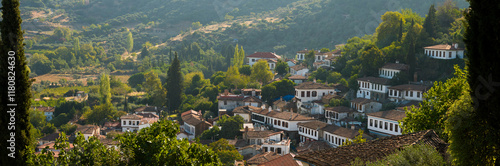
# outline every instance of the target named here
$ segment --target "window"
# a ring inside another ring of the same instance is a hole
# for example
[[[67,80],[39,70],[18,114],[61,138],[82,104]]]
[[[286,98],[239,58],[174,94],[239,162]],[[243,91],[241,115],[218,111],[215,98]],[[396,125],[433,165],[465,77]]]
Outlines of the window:
[[[312,91],[312,97],[316,97],[317,96],[317,92],[316,91]]]
[[[449,58],[453,57],[452,56],[452,52],[449,52]]]
[[[406,91],[406,95],[404,96],[408,96],[408,91]]]
[[[338,144],[338,140],[336,136],[335,139],[335,144]]]
[[[274,125],[277,125],[277,120],[274,120]]]
[[[131,125],[131,121],[129,121],[129,125]]]
[[[413,91],[410,91],[410,97],[413,97]]]
[[[281,121],[278,121],[278,126],[281,126]]]
[[[395,124],[395,132],[398,132],[398,126],[399,125]]]
[[[268,152],[268,147],[264,147],[264,152]]]
[[[370,126],[373,126],[373,119],[370,119]]]
[[[373,127],[378,127],[378,120],[375,120],[375,126]]]
[[[123,125],[126,125],[126,121],[123,121]]]
[[[310,97],[310,91],[307,91],[307,97]]]
[[[301,91],[301,97],[305,97],[305,92],[303,91]]]
[[[393,92],[392,90],[389,90],[389,95],[392,96]]]
[[[420,92],[417,92],[417,98],[420,98]]]
[[[275,153],[281,154],[281,148],[277,148],[277,152]]]
[[[252,62],[255,62],[255,59],[252,59]]]
[[[379,127],[381,130],[383,126],[383,122],[381,121],[379,121]]]
[[[385,122],[384,127],[385,130],[388,130],[388,122]]]
[[[272,148],[271,146],[270,151],[273,151],[274,153],[275,150],[273,146]]]
[[[225,99],[224,104],[225,105],[227,105],[227,101]]]
[[[390,131],[393,131],[393,123],[390,123]]]

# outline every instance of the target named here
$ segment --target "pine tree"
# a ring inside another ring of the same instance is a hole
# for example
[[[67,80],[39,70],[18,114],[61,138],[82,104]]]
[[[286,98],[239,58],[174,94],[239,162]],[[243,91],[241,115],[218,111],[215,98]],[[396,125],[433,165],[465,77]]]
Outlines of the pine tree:
[[[183,77],[180,66],[180,62],[177,55],[177,52],[175,52],[175,57],[170,67],[169,68],[167,75],[167,82],[166,86],[167,92],[167,109],[168,107],[170,112],[171,111],[177,110],[182,102],[181,95],[182,97],[183,87]]]
[[[22,20],[20,14],[19,6],[20,6],[19,0],[2,0],[2,16],[3,20],[0,24],[2,42],[0,48],[0,52],[3,56],[0,60],[1,65],[0,72],[0,82],[2,85],[0,99],[1,114],[0,123],[3,129],[0,129],[1,137],[0,145],[3,149],[0,152],[0,165],[27,165],[29,149],[32,144],[30,131],[32,127],[29,118],[29,112],[31,92],[30,90],[31,82],[29,78],[29,71],[24,53],[23,44],[23,32],[21,28],[21,24]],[[9,80],[15,84],[13,89],[16,96],[9,96]],[[16,147],[13,154],[7,147],[11,146]],[[8,111],[15,109],[15,113],[10,114]],[[6,140],[15,139],[15,144]],[[16,126],[11,130],[9,130],[10,126]],[[15,74],[10,74],[7,72],[15,72]],[[9,106],[7,104],[18,104]],[[16,134],[12,138],[11,134]],[[8,155],[14,155],[11,157]],[[14,117],[15,119],[11,121]]]
[[[433,5],[430,6],[428,13],[424,21],[423,27],[425,31],[431,38],[436,38],[437,25],[436,10],[433,3]]]

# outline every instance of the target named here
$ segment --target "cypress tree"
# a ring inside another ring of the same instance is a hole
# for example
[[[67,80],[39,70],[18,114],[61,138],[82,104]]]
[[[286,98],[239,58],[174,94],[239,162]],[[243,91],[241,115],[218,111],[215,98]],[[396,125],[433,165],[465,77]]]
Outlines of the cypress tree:
[[[500,110],[500,77],[499,79],[500,67],[498,64],[500,52],[500,17],[500,1],[469,0],[470,7],[468,11],[465,15],[466,19],[464,41],[466,45],[466,55],[468,59],[466,62],[469,70],[468,82],[470,87],[470,94],[472,101],[473,110],[468,118],[468,123],[477,124],[470,127],[473,130],[460,130],[465,132],[451,133],[455,136],[450,139],[458,139],[467,144],[450,144],[453,148],[452,155],[462,157],[457,160],[459,165],[500,165]]]
[[[175,58],[174,58],[172,63],[168,70],[166,83],[167,95],[167,104],[166,104],[169,109],[168,111],[172,111],[177,110],[182,102],[181,95],[182,97],[183,87],[182,85],[183,81],[183,76],[181,72],[180,63],[179,58],[178,60],[177,52],[175,52]]]
[[[0,59],[0,81],[1,85],[0,106],[1,109],[0,120],[1,127],[0,132],[0,147],[3,147],[0,151],[0,165],[27,165],[29,149],[32,144],[30,131],[32,127],[29,120],[29,112],[31,92],[30,90],[31,82],[29,78],[29,69],[27,66],[26,59],[23,48],[23,33],[21,27],[22,20],[20,14],[19,6],[20,6],[19,0],[2,0],[2,16],[3,20],[0,24],[2,42],[0,48],[0,54],[2,55]],[[15,93],[9,93],[9,78],[10,84],[15,83],[15,89],[11,89]],[[15,149],[13,153],[8,149],[6,149],[12,145]],[[6,141],[12,139],[16,140],[12,143]],[[10,96],[7,94],[15,94],[15,96]],[[15,112],[9,113],[13,108]],[[10,153],[13,157],[8,157]],[[16,105],[7,105],[9,104],[18,104]],[[15,74],[7,72],[15,72]],[[10,136],[14,134],[14,138]]]
[[[436,14],[436,10],[433,3],[433,5],[430,6],[428,13],[424,21],[423,28],[428,34],[431,38],[436,38],[437,21]]]
[[[401,42],[402,42],[403,32],[403,19],[401,19],[400,24],[398,36],[398,41]]]

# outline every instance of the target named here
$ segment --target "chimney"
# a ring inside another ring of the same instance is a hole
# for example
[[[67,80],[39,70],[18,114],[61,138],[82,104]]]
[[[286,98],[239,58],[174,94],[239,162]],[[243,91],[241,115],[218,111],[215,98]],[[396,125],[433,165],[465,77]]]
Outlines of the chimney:
[[[271,112],[272,111],[272,107],[269,106],[268,108],[268,112]]]
[[[399,60],[396,60],[395,63],[398,64],[399,62]]]
[[[224,91],[224,95],[226,95],[226,97],[229,93],[228,89],[225,89]]]
[[[453,46],[454,44],[455,49],[458,49],[458,43],[454,43]]]
[[[313,82],[316,83],[316,78],[315,79],[314,77]]]
[[[352,131],[353,130],[355,130],[355,125],[353,123],[351,126]]]

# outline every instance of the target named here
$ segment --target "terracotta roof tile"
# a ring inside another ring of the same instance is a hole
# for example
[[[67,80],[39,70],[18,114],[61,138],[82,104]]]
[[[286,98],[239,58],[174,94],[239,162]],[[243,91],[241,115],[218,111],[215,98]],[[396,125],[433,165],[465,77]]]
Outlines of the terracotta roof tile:
[[[408,70],[409,68],[409,66],[405,64],[399,63],[386,63],[382,68],[390,69],[399,70]]]
[[[302,64],[293,66],[289,67],[296,71],[303,70],[301,69],[306,69],[308,68],[304,65],[300,65]]]
[[[247,105],[245,106],[241,106],[234,108],[232,112],[235,113],[251,113],[251,111],[256,110],[261,110],[263,109],[259,107],[249,106],[251,105]]]
[[[245,102],[257,102],[261,103],[262,101],[262,100],[254,96],[249,96],[251,97],[247,97],[242,100]]]
[[[260,110],[252,111],[252,112],[263,115],[279,119],[290,121],[304,121],[313,120],[313,118],[301,115],[297,113],[287,112],[283,112],[273,111],[269,112],[268,109],[262,109],[264,110]]]
[[[135,114],[127,114],[129,115],[124,115],[119,118],[122,119],[126,119],[139,120],[143,118],[143,116]]]
[[[345,137],[351,139],[355,139],[356,136],[360,134],[359,133],[358,130],[354,130],[342,127],[341,127],[334,125],[328,125],[321,129],[323,130],[323,131],[340,136]]]
[[[294,75],[287,78],[290,80],[306,80],[307,78],[305,76],[299,75]]]
[[[359,158],[363,161],[375,161],[383,158],[395,152],[402,149],[406,146],[413,145],[419,143],[430,145],[438,150],[442,154],[446,153],[446,151],[448,144],[439,138],[437,134],[432,130],[422,131],[403,135],[387,137],[359,144],[354,144],[354,145],[317,151],[298,155],[294,158],[319,166],[334,165],[348,165],[357,158]]]
[[[304,154],[308,152],[310,152],[327,149],[332,148],[327,142],[323,141],[308,141],[303,143],[302,146],[296,147],[298,154]]]
[[[157,112],[157,110],[158,108],[154,106],[142,106],[144,107],[140,107],[136,109],[135,108],[135,112]]]
[[[301,126],[306,127],[312,129],[320,129],[325,127],[329,124],[319,121],[316,120],[307,122],[299,123],[298,122],[297,126]]]
[[[380,118],[392,120],[397,121],[402,120],[406,115],[404,111],[392,110],[388,110],[390,111],[382,111],[370,113],[367,114],[367,116],[371,116]]]
[[[283,156],[282,156],[272,160],[258,165],[259,166],[300,166],[297,162],[293,157],[292,154],[288,154]]]
[[[245,133],[248,140],[248,138],[264,138],[274,135],[278,134],[282,134],[284,132],[282,131],[276,132],[268,130],[263,130],[265,131],[249,131]]]
[[[274,152],[266,152],[258,154],[251,158],[247,160],[247,164],[251,165],[256,164],[260,164],[265,163],[277,158],[281,157],[280,155]]]
[[[274,54],[276,53],[266,52],[256,52],[256,53],[249,55],[246,57],[259,58],[272,58],[281,59],[281,56]]]
[[[331,111],[339,113],[352,112],[356,112],[353,108],[342,106],[338,106],[334,107],[328,107],[324,109],[330,111]]]
[[[33,108],[37,111],[48,112],[54,112],[55,111],[55,107],[35,107]]]
[[[195,114],[188,114],[186,115],[181,117],[183,122],[195,126],[203,122],[204,123],[208,124],[208,126],[212,126],[211,125],[209,122],[205,121],[201,115]]]
[[[437,45],[424,47],[424,49],[428,49],[441,50],[465,50],[462,48],[457,48],[457,49],[451,45],[445,44],[439,44],[441,45]]]
[[[380,102],[370,99],[362,98],[356,98],[350,101],[353,103],[362,104],[370,103],[371,102],[375,102],[380,103]]]
[[[220,95],[216,97],[218,98],[216,99],[221,100],[228,100],[237,101],[241,101],[246,97],[239,95]]]

